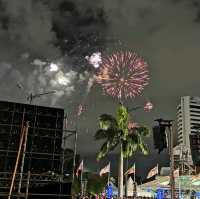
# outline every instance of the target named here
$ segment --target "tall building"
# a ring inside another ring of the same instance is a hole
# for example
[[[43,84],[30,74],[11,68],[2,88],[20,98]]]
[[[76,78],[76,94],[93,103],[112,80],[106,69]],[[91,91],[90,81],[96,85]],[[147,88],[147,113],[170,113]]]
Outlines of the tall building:
[[[177,108],[177,115],[178,135],[178,144],[184,146],[184,148],[188,149],[188,155],[189,161],[193,162],[196,165],[200,159],[200,136],[198,135],[200,128],[200,97],[196,97],[184,96],[185,97],[181,97],[181,101]]]
[[[22,178],[22,191],[27,187],[27,174],[30,170],[29,188],[30,192],[34,193],[35,198],[43,198],[41,194],[39,197],[35,191],[45,190],[47,185],[51,186],[60,181],[59,177],[62,173],[62,147],[61,149],[63,131],[64,109],[46,107],[31,105],[9,102],[0,101],[0,198],[3,198],[4,194],[8,192],[11,183],[11,179],[14,169],[21,136],[22,121],[29,122],[28,134],[25,155]],[[17,192],[20,176],[20,169],[22,166],[22,154],[21,156],[18,168],[13,192]],[[56,189],[51,188],[54,192]],[[61,188],[57,189],[61,191]],[[34,198],[32,195],[30,198]],[[50,192],[49,189],[47,194]]]

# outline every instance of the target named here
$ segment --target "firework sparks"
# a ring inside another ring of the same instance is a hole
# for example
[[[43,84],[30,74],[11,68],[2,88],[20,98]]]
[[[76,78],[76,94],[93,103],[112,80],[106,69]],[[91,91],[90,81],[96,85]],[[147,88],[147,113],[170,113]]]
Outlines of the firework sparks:
[[[129,122],[128,125],[128,129],[130,130],[135,128],[139,128],[139,125],[138,124],[133,122]]]
[[[144,88],[148,83],[149,76],[147,68],[148,66],[146,62],[140,57],[135,53],[129,52],[116,52],[109,56],[105,57],[102,58],[102,63],[99,71],[96,76],[96,79],[97,83],[101,84],[103,88],[104,91],[109,95],[119,98],[119,99],[123,97],[126,98],[131,98],[136,96],[139,95]]]
[[[87,61],[88,60],[89,63],[95,68],[99,68],[100,64],[101,66],[102,60],[101,52],[97,52],[93,53],[91,56],[87,56],[85,57]]]
[[[153,104],[149,101],[147,101],[144,107],[144,111],[149,112],[153,109]]]

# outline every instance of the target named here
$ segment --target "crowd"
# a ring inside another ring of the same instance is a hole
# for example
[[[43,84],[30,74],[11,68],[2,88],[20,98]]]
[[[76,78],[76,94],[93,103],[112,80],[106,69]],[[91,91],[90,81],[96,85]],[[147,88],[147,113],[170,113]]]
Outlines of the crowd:
[[[75,199],[117,199],[117,197],[107,198],[105,196],[101,196],[100,198],[100,196],[96,196],[92,195],[93,196],[85,196],[81,197],[83,196],[79,196]],[[155,199],[152,197],[144,197],[141,196],[137,197],[125,197],[122,199]]]

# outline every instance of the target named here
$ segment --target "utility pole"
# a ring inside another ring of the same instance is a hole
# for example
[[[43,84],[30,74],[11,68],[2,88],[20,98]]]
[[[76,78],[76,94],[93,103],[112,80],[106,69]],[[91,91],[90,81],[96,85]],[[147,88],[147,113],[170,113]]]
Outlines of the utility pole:
[[[160,119],[158,119],[154,121],[157,121],[159,124],[159,126],[163,126],[168,128],[169,133],[168,134],[168,147],[170,158],[170,183],[171,195],[171,199],[175,199],[175,188],[174,171],[174,161],[173,144],[173,138],[172,121],[174,120],[168,120]]]
[[[125,175],[125,196],[128,197],[128,175],[129,174]],[[130,169],[129,168],[129,160],[127,156],[126,161],[126,170]]]
[[[72,182],[74,182],[75,174],[76,158],[77,150],[77,135],[78,137],[77,133],[77,129],[75,132],[75,136],[74,147],[74,151],[73,164],[73,175]]]

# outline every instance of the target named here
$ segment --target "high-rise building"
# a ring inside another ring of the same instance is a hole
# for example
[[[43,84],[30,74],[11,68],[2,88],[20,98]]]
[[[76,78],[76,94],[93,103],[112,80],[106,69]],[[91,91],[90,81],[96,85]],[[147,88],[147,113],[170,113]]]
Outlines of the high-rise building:
[[[200,97],[183,96],[185,97],[181,97],[181,101],[177,108],[177,115],[178,135],[178,144],[184,146],[184,148],[188,149],[188,159],[196,165],[199,160],[200,162],[200,137],[198,133],[200,129]]]

